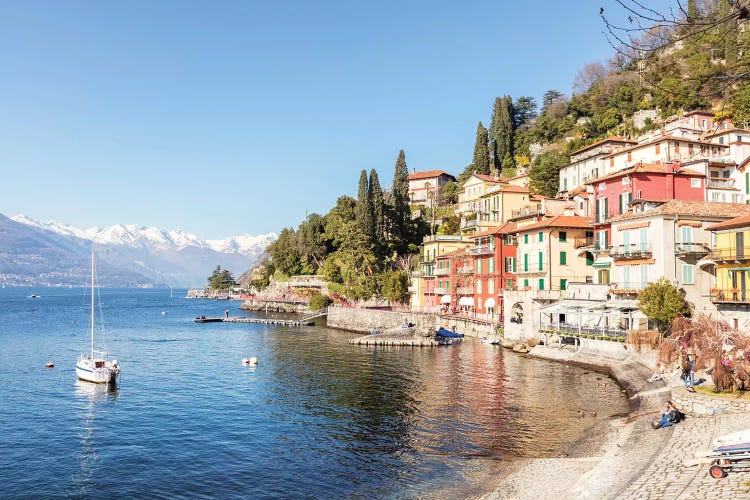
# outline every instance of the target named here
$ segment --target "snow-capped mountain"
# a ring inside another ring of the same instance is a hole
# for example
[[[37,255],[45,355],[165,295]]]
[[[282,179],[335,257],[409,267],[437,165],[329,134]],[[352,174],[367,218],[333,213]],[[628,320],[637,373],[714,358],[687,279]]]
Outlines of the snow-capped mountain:
[[[22,215],[12,217],[13,221],[68,237],[91,241],[93,249],[110,263],[146,276],[158,283],[164,283],[173,286],[199,286],[204,284],[207,276],[218,265],[233,272],[237,276],[252,266],[256,259],[277,236],[273,233],[258,235],[240,235],[218,240],[204,240],[191,233],[180,230],[169,231],[155,227],[119,224],[102,228],[97,227],[81,228],[54,221],[41,222]]]

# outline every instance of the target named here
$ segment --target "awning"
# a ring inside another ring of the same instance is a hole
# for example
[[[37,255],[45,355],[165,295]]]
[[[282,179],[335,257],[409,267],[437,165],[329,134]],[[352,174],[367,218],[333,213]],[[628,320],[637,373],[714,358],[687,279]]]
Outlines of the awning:
[[[474,302],[473,297],[461,297],[458,302],[458,305],[463,306],[474,306]]]
[[[716,266],[716,262],[713,261],[709,259],[702,259],[697,262],[697,266],[700,268],[708,266]]]
[[[726,269],[730,272],[736,272],[740,271],[744,272],[746,271],[750,271],[750,268],[746,267],[739,267],[737,268],[732,268]]]
[[[486,309],[487,308],[493,308],[496,306],[496,302],[494,298],[490,298],[486,300],[484,305]]]
[[[440,302],[442,304],[449,304],[451,301],[451,296],[446,294],[441,297]]]
[[[592,263],[593,267],[599,268],[610,267],[612,262],[608,261],[601,262],[596,261]]]

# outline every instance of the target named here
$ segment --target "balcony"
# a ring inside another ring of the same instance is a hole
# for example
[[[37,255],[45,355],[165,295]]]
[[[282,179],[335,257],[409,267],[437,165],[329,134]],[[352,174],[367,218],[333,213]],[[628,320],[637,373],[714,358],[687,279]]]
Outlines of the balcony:
[[[746,259],[750,259],[750,246],[738,247],[721,247],[715,248],[711,251],[711,255],[714,260],[725,261],[741,261]]]
[[[581,248],[590,247],[594,245],[594,238],[592,237],[577,237],[575,238],[574,239],[574,248],[576,249]]]
[[[423,271],[419,270],[412,270],[411,272],[411,276],[414,277],[420,277],[424,276],[425,273]]]
[[[449,291],[450,290],[446,287],[434,287],[433,291],[435,292],[433,293],[440,295],[444,295],[448,293]]]
[[[455,292],[459,295],[466,296],[473,295],[474,293],[474,287],[472,286],[466,286],[462,287],[457,287]]]
[[[646,287],[650,283],[639,281],[632,281],[628,282],[613,282],[609,284],[612,289],[612,293],[620,295],[626,295],[637,294]]]
[[[465,220],[467,219],[462,219],[460,223],[460,228],[463,229],[468,229],[477,227],[478,223],[478,218],[474,218],[476,219]]]
[[[710,291],[710,300],[714,303],[750,303],[750,294],[747,289],[733,288],[721,289],[715,288]]]
[[[474,268],[471,266],[466,266],[458,269],[459,274],[463,274],[466,275],[470,274],[474,274]]]
[[[731,178],[709,178],[706,182],[706,188],[731,189],[735,189],[735,179]]]
[[[711,251],[709,245],[702,243],[675,243],[675,256],[695,256],[702,257],[708,255]]]
[[[624,260],[646,258],[650,258],[652,255],[652,247],[650,243],[641,243],[637,244],[633,243],[634,244],[611,246],[609,254],[614,260]]]
[[[493,254],[495,249],[494,245],[480,245],[473,247],[469,248],[468,250],[471,255],[486,255]]]
[[[547,273],[547,263],[542,261],[541,265],[537,262],[534,263],[531,263],[527,266],[523,266],[523,264],[517,266],[515,274],[517,275],[539,273]]]
[[[450,269],[448,268],[435,268],[434,271],[434,275],[437,276],[446,276],[450,274]]]

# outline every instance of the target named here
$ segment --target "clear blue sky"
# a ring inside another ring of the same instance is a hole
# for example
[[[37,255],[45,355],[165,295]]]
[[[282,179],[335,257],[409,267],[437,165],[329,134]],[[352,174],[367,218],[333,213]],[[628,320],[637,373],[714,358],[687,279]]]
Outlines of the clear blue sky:
[[[131,223],[186,230],[208,239],[243,233],[262,233],[299,225],[307,212],[327,213],[340,195],[355,195],[360,171],[375,168],[384,187],[390,188],[397,151],[403,147],[410,170],[442,169],[457,175],[471,159],[477,121],[488,125],[493,99],[504,94],[540,97],[549,88],[569,93],[573,79],[585,63],[609,59],[612,52],[602,33],[599,6],[617,10],[612,1],[420,1],[160,1],[90,2],[53,0],[0,2],[0,183],[0,213],[10,216],[20,213],[42,220],[56,220],[80,226]]]

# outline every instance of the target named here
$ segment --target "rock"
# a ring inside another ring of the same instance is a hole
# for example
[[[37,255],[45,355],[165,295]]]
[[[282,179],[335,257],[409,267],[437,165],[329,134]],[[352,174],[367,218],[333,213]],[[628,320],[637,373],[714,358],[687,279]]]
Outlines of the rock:
[[[513,348],[515,344],[513,341],[508,340],[504,340],[501,342],[501,346],[505,348],[509,348],[511,349]]]
[[[528,347],[532,348],[538,345],[539,343],[539,341],[538,340],[534,338],[531,338],[527,340],[527,343]]]

